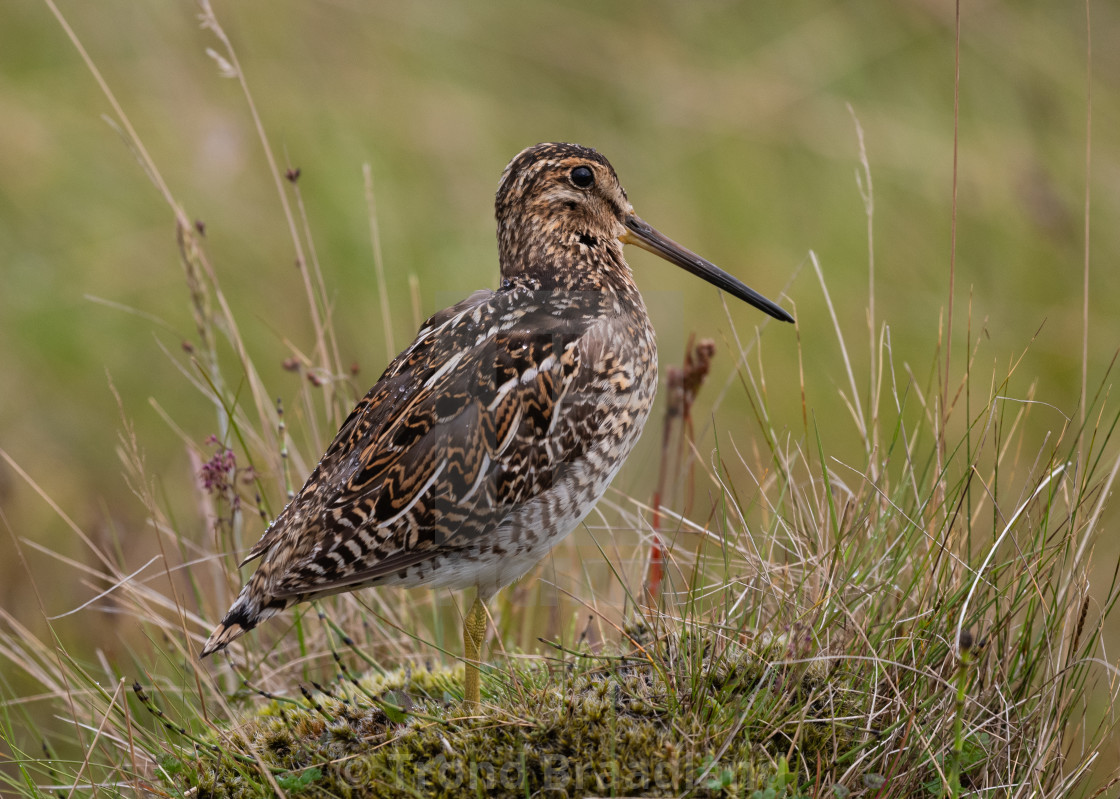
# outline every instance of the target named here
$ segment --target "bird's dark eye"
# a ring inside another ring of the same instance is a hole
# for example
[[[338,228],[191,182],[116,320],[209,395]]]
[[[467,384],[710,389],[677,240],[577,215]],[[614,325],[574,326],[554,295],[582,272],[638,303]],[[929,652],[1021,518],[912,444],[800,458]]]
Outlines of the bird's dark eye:
[[[570,173],[570,178],[573,184],[578,188],[585,189],[590,187],[594,182],[594,175],[591,169],[586,166],[579,166],[572,169]]]

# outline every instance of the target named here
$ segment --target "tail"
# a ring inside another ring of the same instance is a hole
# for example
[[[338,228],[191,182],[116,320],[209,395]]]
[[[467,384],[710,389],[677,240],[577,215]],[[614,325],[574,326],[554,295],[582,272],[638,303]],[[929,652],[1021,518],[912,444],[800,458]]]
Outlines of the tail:
[[[224,648],[234,640],[285,608],[289,604],[282,600],[271,600],[266,596],[261,596],[256,586],[257,580],[251,579],[242,591],[221,622],[210,635],[201,652],[200,659]]]

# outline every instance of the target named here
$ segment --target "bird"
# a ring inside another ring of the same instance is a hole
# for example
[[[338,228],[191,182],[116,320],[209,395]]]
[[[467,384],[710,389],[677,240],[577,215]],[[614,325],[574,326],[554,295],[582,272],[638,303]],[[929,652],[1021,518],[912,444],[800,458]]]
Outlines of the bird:
[[[653,405],[657,384],[657,353],[653,327],[622,247],[628,243],[644,248],[777,319],[792,323],[793,316],[725,271],[668,238],[637,216],[610,162],[596,150],[576,144],[544,143],[523,149],[504,169],[495,198],[500,276],[498,289],[483,289],[430,317],[350,414],[305,483],[239,564],[261,561],[200,653],[205,658],[291,605],[379,584],[474,590],[474,601],[463,619],[466,706],[480,704],[479,658],[487,626],[486,603],[497,591],[525,574],[588,515],[636,444]]]

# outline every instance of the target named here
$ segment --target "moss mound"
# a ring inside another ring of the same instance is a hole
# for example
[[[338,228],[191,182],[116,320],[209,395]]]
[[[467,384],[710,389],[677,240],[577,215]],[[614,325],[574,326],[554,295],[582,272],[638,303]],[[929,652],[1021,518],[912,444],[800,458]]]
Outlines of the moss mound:
[[[756,790],[769,797],[802,795],[793,775],[799,763],[830,762],[859,744],[849,728],[831,721],[854,710],[838,707],[837,676],[818,661],[796,673],[770,666],[743,646],[683,640],[618,658],[577,658],[573,661],[516,660],[484,677],[484,708],[467,716],[459,699],[462,669],[404,670],[339,682],[333,689],[305,693],[305,701],[273,700],[252,712],[239,726],[214,739],[224,751],[166,764],[164,769],[180,789],[195,797],[256,797],[273,793],[270,779],[290,795],[361,797],[554,796],[606,795],[695,796],[744,795]]]

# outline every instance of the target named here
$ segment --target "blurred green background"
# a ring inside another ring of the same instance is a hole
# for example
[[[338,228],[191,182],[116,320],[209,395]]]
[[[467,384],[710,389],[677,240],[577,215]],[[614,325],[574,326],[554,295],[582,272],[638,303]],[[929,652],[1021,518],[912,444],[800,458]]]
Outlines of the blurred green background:
[[[746,4],[732,2],[492,3],[243,0],[217,3],[274,148],[296,168],[330,295],[344,363],[357,362],[362,392],[387,361],[361,170],[371,164],[397,348],[414,333],[408,276],[416,275],[424,314],[497,280],[492,198],[502,168],[523,146],[550,139],[594,145],[612,160],[638,212],[657,227],[796,311],[810,404],[830,454],[862,467],[864,454],[835,390],[846,383],[835,334],[807,252],[817,252],[858,370],[867,364],[868,251],[853,111],[863,126],[873,180],[877,321],[889,323],[896,369],[927,379],[948,297],[953,149],[954,8],[951,2]],[[196,442],[217,431],[214,413],[161,351],[194,336],[171,215],[121,139],[104,118],[108,103],[45,4],[6,2],[0,41],[0,444],[95,541],[153,549],[141,505],[129,494],[114,451],[122,423],[107,377],[111,378],[171,506],[189,507],[194,477],[183,444],[148,402],[153,397]],[[979,390],[1027,350],[1006,393],[1052,404],[1031,416],[1043,435],[1078,413],[1086,171],[1086,5],[994,0],[964,4],[961,45],[959,188],[954,334],[956,375],[963,365],[970,305]],[[307,352],[314,342],[292,245],[242,91],[205,51],[219,46],[190,2],[146,4],[103,0],[59,3],[189,215],[205,222],[207,247],[254,358],[277,397],[295,397],[301,377],[282,370],[288,339]],[[1090,387],[1097,387],[1120,341],[1120,5],[1096,1],[1093,11],[1093,87]],[[724,341],[730,329],[713,289],[641,252],[629,256],[656,318],[665,363],[678,360],[690,332]],[[92,555],[24,481],[0,463],[0,507],[12,532],[84,562]],[[796,339],[792,329],[768,327],[763,362],[778,427],[802,435]],[[0,604],[35,630],[43,627],[7,532],[0,536]],[[52,615],[74,608],[96,591],[69,579],[59,585],[54,560],[26,550]],[[656,475],[655,436],[647,436],[645,458],[634,458],[616,485],[648,497]],[[76,648],[112,648],[90,614],[78,614],[58,627]],[[732,430],[747,401],[734,389],[720,407],[717,423]],[[735,306],[730,313],[742,336],[763,320],[756,312]],[[722,386],[732,366],[723,344],[715,378]],[[142,311],[146,317],[109,307],[91,296]],[[1110,572],[1116,545],[1101,561]]]

